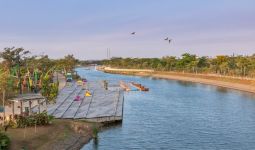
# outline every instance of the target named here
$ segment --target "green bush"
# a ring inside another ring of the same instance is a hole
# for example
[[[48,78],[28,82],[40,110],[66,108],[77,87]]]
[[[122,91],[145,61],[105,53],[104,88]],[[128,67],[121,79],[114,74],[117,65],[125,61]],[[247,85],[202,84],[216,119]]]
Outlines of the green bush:
[[[42,113],[33,115],[24,117],[25,116],[19,116],[16,121],[17,122],[17,126],[20,128],[21,128],[37,125],[48,125],[52,123],[52,120],[55,118],[52,116],[46,114],[48,113],[44,112]]]
[[[42,95],[46,97],[48,102],[55,102],[55,100],[58,94],[58,86],[59,84],[57,83],[53,83],[51,82],[52,78],[48,75],[44,75],[46,76],[42,78],[42,89],[41,91]]]
[[[18,126],[16,121],[15,120],[11,120],[8,122],[8,126],[12,128],[17,128]]]
[[[0,150],[7,150],[10,143],[10,138],[5,134],[1,132],[0,133]]]

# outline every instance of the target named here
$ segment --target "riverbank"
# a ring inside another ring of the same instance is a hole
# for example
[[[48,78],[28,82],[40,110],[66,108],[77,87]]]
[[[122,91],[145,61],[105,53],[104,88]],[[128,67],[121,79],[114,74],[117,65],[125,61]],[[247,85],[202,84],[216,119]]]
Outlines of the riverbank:
[[[131,75],[156,78],[174,80],[185,81],[198,83],[211,85],[228,88],[247,92],[255,93],[255,79],[240,78],[234,77],[218,76],[214,75],[200,74],[185,73],[175,72],[163,72],[150,70],[128,69],[119,69],[106,67],[104,68],[100,68],[97,70],[105,71],[103,72],[117,74]]]
[[[54,120],[53,124],[48,126],[30,127],[26,128],[8,129],[6,133],[10,137],[11,141],[10,149],[12,150],[23,149],[21,148],[30,149],[35,149],[40,150],[49,149],[51,150],[56,149],[54,150],[63,149],[68,149],[75,150],[80,149],[83,145],[87,143],[92,139],[93,135],[93,129],[96,128],[100,128],[102,124],[96,124],[82,121],[62,120]]]

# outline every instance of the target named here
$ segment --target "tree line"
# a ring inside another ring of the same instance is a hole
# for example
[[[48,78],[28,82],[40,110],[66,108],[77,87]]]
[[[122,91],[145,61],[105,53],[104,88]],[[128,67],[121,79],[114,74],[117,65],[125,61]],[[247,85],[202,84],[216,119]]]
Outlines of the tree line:
[[[0,96],[2,97],[1,93],[6,92],[7,98],[23,93],[25,88],[29,92],[35,92],[39,91],[40,92],[50,100],[53,100],[57,95],[58,89],[58,85],[55,83],[53,83],[53,73],[57,71],[58,72],[64,72],[62,73],[70,72],[74,72],[74,69],[78,61],[73,55],[68,55],[63,58],[59,59],[51,59],[46,55],[32,55],[30,51],[26,50],[23,48],[8,47],[0,51],[0,60],[3,59],[0,63]]]
[[[214,74],[230,76],[253,77],[255,77],[255,54],[249,56],[237,55],[220,55],[215,57],[211,57],[205,56],[200,57],[194,54],[184,53],[179,57],[171,56],[167,56],[160,58],[127,58],[115,57],[108,60],[104,60],[103,65],[117,68],[138,69],[152,69],[158,71],[173,71],[177,72],[196,73],[194,74],[201,73]]]

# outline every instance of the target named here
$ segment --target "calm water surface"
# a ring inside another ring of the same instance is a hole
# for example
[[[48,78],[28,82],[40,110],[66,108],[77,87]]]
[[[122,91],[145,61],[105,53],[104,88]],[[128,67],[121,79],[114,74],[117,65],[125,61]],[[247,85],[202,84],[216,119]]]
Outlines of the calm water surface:
[[[130,92],[125,94],[124,115],[124,119],[122,124],[117,126],[112,127],[100,133],[97,145],[93,140],[82,148],[82,150],[98,150],[145,149],[189,149],[193,150],[228,149],[234,150],[247,149],[255,149],[255,96],[250,94],[207,85],[185,82],[128,76],[107,74],[96,71],[91,71],[80,68],[77,70],[80,75],[85,77],[90,80],[118,80],[133,81],[141,83],[150,89],[149,93],[137,92]]]

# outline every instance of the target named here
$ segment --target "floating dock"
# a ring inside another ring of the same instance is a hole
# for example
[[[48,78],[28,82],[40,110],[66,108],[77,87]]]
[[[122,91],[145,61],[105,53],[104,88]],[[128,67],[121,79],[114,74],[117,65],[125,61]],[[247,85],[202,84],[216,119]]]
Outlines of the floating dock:
[[[105,122],[122,121],[123,115],[124,95],[124,91],[120,88],[119,84],[115,84],[111,83],[108,84],[108,88],[109,89],[105,90],[103,82],[100,81],[96,82],[87,82],[85,87],[78,85],[75,83],[71,83],[67,85],[60,91],[55,104],[49,105],[47,110],[48,114],[52,115],[56,118],[61,119],[82,119],[87,121],[96,122]],[[85,95],[86,90],[89,90],[92,95],[87,98]],[[73,101],[77,96],[81,97],[79,101]]]

